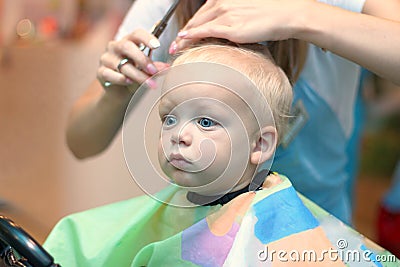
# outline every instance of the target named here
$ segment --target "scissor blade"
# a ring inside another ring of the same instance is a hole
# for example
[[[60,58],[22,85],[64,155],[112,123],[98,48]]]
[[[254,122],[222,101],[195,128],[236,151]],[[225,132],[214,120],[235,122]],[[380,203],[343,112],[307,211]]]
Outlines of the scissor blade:
[[[159,22],[154,29],[153,28],[152,34],[158,38],[159,38],[162,33],[164,30],[169,20],[180,2],[180,0],[176,0],[172,5],[164,16]]]

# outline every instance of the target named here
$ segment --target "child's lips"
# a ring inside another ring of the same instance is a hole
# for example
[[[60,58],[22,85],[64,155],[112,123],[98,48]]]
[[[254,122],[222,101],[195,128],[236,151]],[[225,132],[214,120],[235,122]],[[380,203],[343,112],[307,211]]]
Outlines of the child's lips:
[[[180,160],[174,159],[170,161],[170,164],[174,166],[176,168],[183,170],[187,168],[187,167],[191,165],[190,163],[185,160]]]
[[[179,169],[184,169],[193,164],[183,156],[180,154],[173,154],[175,153],[171,154],[168,161],[170,162],[170,164]]]

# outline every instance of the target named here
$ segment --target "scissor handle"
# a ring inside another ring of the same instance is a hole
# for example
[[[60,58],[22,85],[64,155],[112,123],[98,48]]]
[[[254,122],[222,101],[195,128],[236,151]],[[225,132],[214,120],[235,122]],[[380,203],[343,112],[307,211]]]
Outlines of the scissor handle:
[[[152,52],[152,49],[148,47],[142,43],[141,43],[139,47],[140,51],[141,51],[148,57],[150,57]]]
[[[52,256],[32,237],[26,232],[18,225],[8,218],[4,216],[0,215],[0,240],[4,243],[8,245],[16,251],[20,255],[27,259],[30,264],[35,267],[54,267],[59,265],[54,264],[54,260]]]
[[[167,25],[169,20],[180,2],[180,0],[176,0],[171,6],[161,20],[157,21],[154,25],[151,32],[156,38],[159,38],[164,31]],[[148,47],[143,44],[142,43],[139,47],[139,48],[146,56],[150,57],[152,52],[152,49]]]

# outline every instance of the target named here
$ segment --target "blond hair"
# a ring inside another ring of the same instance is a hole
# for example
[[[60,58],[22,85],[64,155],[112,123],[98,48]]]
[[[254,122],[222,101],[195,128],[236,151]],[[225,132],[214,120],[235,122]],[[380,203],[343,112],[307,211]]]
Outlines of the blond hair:
[[[268,41],[268,49],[270,53],[274,59],[277,65],[280,66],[287,76],[292,84],[296,82],[299,77],[302,70],[304,66],[306,60],[308,49],[308,44],[302,40],[292,39],[287,39],[289,40]],[[180,2],[177,8],[176,13],[178,24],[180,28],[184,27],[189,20],[206,1],[207,0],[186,0]]]
[[[292,88],[288,78],[280,67],[275,64],[272,58],[264,51],[265,47],[252,45],[252,49],[224,44],[213,44],[207,43],[182,51],[173,62],[174,65],[197,62],[203,62],[216,63],[226,65],[240,72],[253,82],[258,89],[265,98],[272,112],[272,114],[280,141],[285,132],[293,97]],[[262,52],[254,51],[256,49]]]

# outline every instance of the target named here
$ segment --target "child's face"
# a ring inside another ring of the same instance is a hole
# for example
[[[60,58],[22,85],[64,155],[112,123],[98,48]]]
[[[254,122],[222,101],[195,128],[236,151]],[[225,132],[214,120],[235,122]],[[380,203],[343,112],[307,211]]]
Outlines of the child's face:
[[[241,177],[247,176],[252,177],[249,173],[254,172],[256,166],[250,163],[250,147],[257,135],[257,125],[247,105],[236,95],[228,90],[218,86],[198,83],[198,84],[185,85],[170,91],[161,98],[159,109],[160,117],[162,121],[158,153],[161,168],[176,184],[186,187],[190,187],[189,190],[208,195],[225,193],[240,183],[250,183]]]

